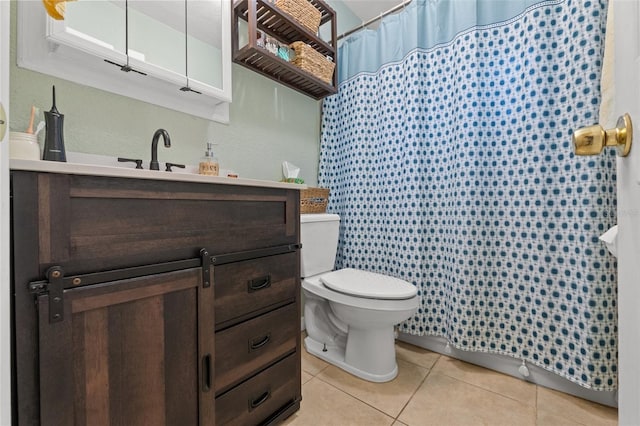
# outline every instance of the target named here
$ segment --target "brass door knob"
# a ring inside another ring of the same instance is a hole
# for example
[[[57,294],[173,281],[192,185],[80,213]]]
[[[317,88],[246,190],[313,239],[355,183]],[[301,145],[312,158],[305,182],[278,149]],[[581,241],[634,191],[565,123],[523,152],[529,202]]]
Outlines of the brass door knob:
[[[630,115],[626,113],[618,119],[616,128],[606,130],[600,125],[587,126],[577,130],[573,133],[573,142],[575,154],[583,156],[590,155],[597,155],[601,153],[605,146],[615,146],[618,150],[618,155],[624,157],[628,155],[631,148],[633,131],[631,119]]]
[[[1,102],[0,105],[0,142],[3,140],[6,133],[7,125],[6,112]]]

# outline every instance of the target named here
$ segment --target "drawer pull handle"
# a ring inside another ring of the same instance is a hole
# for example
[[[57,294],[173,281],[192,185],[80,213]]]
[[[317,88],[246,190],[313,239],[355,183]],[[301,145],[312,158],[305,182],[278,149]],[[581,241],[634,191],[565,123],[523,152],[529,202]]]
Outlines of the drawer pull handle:
[[[257,338],[250,340],[249,345],[249,352],[251,352],[260,348],[266,345],[270,340],[270,332],[263,337],[261,338]]]
[[[211,355],[209,353],[203,357],[202,362],[202,391],[207,392],[211,389],[212,379],[211,359]]]
[[[271,395],[270,390],[267,390],[262,394],[255,399],[250,399],[249,402],[249,411],[251,411],[259,406],[269,399]]]
[[[260,290],[270,287],[271,283],[271,278],[270,274],[265,276],[261,277],[250,280],[249,279],[248,286],[248,291],[249,293]]]

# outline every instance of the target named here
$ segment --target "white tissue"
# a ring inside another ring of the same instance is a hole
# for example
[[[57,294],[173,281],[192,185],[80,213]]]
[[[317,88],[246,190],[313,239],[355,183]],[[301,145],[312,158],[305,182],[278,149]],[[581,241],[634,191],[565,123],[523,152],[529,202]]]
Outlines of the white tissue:
[[[607,248],[611,254],[617,257],[617,243],[618,227],[619,226],[615,225],[599,237],[600,240],[604,242]]]
[[[283,177],[288,178],[298,178],[299,172],[300,172],[300,168],[286,161],[285,160],[282,164]]]

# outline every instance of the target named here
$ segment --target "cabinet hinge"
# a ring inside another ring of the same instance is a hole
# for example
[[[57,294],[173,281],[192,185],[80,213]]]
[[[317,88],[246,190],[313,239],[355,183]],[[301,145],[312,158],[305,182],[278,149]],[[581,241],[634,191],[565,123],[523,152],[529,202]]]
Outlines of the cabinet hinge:
[[[41,281],[29,283],[29,289],[32,294],[38,296],[47,294],[49,298],[49,322],[52,323],[63,321],[64,317],[64,303],[63,299],[64,283],[64,274],[63,269],[59,266],[53,266],[48,269],[46,273],[48,281]]]
[[[210,277],[210,266],[212,262],[211,258],[207,250],[204,248],[200,250],[201,264],[203,277],[203,288],[207,288],[211,286]]]

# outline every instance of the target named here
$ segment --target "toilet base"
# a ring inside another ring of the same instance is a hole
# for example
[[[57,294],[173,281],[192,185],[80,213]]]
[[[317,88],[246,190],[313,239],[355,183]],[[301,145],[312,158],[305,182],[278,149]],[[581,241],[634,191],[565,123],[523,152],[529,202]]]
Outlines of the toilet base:
[[[393,369],[387,373],[381,374],[374,374],[359,369],[345,362],[345,348],[336,346],[327,346],[325,351],[323,351],[324,347],[322,343],[318,342],[310,337],[304,339],[305,349],[311,354],[356,376],[368,381],[381,383],[393,380],[397,376],[398,372],[397,363],[393,362]]]

